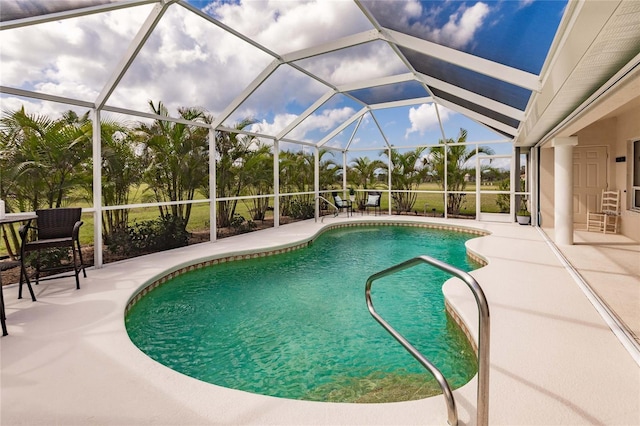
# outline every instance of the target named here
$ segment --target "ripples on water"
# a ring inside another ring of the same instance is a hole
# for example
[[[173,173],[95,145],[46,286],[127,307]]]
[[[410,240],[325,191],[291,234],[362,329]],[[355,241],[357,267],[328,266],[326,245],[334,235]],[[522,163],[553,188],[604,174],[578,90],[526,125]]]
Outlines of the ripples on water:
[[[445,231],[400,227],[361,227],[339,229],[325,232],[307,248],[275,256],[232,262],[201,269],[180,275],[151,292],[134,306],[126,318],[127,329],[133,342],[152,358],[177,371],[210,383],[251,392],[287,398],[350,402],[376,402],[416,399],[439,392],[430,375],[368,314],[364,294],[365,281],[371,274],[418,255],[430,255],[467,271],[472,268],[463,245],[469,235]],[[465,384],[476,372],[476,359],[462,332],[446,317],[441,287],[447,275],[425,264],[375,282],[372,291],[373,301],[379,313],[442,371],[454,388]]]

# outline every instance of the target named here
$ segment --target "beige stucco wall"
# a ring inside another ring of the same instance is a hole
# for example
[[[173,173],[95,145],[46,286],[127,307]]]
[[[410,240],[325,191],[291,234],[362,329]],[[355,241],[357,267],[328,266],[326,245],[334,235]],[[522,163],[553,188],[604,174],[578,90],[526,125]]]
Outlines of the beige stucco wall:
[[[578,146],[608,146],[607,180],[609,188],[621,190],[622,202],[621,233],[635,240],[640,242],[640,212],[629,210],[631,164],[630,141],[640,139],[640,108],[634,108],[614,117],[601,120],[590,125],[577,132]],[[554,150],[550,148],[541,148],[540,153],[540,208],[543,228],[554,228]],[[625,156],[626,162],[616,163],[615,158]]]
[[[540,200],[541,226],[544,228],[554,228],[554,150],[550,148],[542,148],[540,151]]]
[[[628,191],[622,193],[622,228],[621,232],[625,235],[637,241],[640,241],[640,212],[629,210],[631,197],[631,166],[632,162],[631,149],[631,141],[636,140],[640,140],[640,107],[627,112],[617,117],[617,141],[615,153],[612,157],[614,162],[613,169],[613,180],[615,183],[615,187]],[[626,156],[626,162],[622,163],[615,163],[615,157]]]
[[[608,188],[613,190],[622,188],[616,184],[614,177],[615,167],[615,159],[617,150],[616,146],[617,142],[617,117],[606,119],[597,122],[585,128],[577,133],[578,139],[578,147],[591,146],[606,146],[608,155],[607,168],[607,180]]]

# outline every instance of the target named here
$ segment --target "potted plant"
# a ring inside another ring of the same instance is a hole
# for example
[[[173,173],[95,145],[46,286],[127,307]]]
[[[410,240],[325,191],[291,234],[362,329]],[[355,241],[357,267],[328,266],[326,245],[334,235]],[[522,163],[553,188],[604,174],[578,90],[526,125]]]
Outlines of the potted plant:
[[[516,214],[516,218],[518,223],[521,225],[529,225],[531,221],[531,215],[527,207],[527,201],[525,197],[521,197],[521,204],[520,208]]]
[[[355,202],[355,191],[351,186],[349,189],[349,197],[351,201],[351,202]]]

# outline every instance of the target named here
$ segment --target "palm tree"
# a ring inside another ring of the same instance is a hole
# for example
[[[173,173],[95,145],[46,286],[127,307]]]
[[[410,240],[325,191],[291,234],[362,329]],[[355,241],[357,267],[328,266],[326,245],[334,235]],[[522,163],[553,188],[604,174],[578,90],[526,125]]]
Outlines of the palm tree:
[[[208,181],[208,129],[201,127],[157,119],[150,125],[141,123],[135,130],[142,145],[145,166],[144,179],[157,202],[193,200],[196,191]],[[159,206],[161,218],[165,218],[170,215],[183,223],[184,228],[189,221],[192,205],[193,204],[173,204],[169,206]],[[202,109],[190,107],[183,107],[178,109],[180,117],[186,120],[210,123],[212,119]],[[158,116],[169,117],[168,109],[160,101],[157,106],[149,100],[150,109]]]
[[[131,189],[140,183],[143,175],[143,166],[140,158],[135,152],[135,137],[128,128],[116,122],[103,122],[101,124],[102,168],[102,197],[104,206],[129,204]],[[124,209],[103,211],[103,232],[106,243],[114,233],[126,231],[129,221],[129,209]]]
[[[259,196],[272,193],[273,185],[273,155],[270,147],[255,140],[253,147],[246,152],[242,160],[242,167],[238,167],[239,180],[244,182],[242,190],[243,195]],[[253,220],[264,220],[269,204],[269,199],[264,197],[259,198],[252,198],[249,203],[245,201]]]
[[[314,155],[303,151],[281,151],[280,156],[280,186],[283,192],[289,193],[310,192],[314,190]],[[319,185],[321,189],[332,188],[339,183],[342,170],[332,158],[324,158],[328,155],[333,156],[333,152],[323,148],[318,150],[319,162]],[[291,197],[283,197],[281,201],[281,213],[285,216],[301,216],[299,218],[306,218],[313,217],[314,206],[314,199],[312,194],[301,194]],[[302,210],[302,214],[293,213],[292,208],[294,203],[298,205],[298,209]]]
[[[279,167],[281,192],[288,193],[308,192],[313,190],[314,180],[314,156],[301,150],[297,152],[286,150],[281,152],[279,156],[280,162]],[[283,216],[295,216],[293,209],[295,203],[307,204],[311,202],[308,196],[302,195],[297,196],[281,198],[280,211]]]
[[[339,185],[342,174],[342,168],[331,158],[324,159],[328,155],[334,156],[334,152],[323,148],[318,150],[319,160],[319,188],[331,188],[338,183]]]
[[[14,207],[22,211],[35,210],[42,207],[57,208],[70,201],[72,192],[90,180],[91,140],[92,125],[87,113],[79,117],[75,112],[69,111],[56,121],[47,116],[27,114],[23,107],[18,110],[6,113],[0,122],[2,170],[2,182],[0,192],[9,202],[10,208]]]
[[[242,172],[242,165],[255,149],[254,138],[234,132],[217,131],[215,139],[217,159],[216,160],[216,190],[218,198],[235,197],[240,195],[247,182],[248,174]],[[218,202],[217,215],[217,226],[222,227],[230,226],[236,211],[238,200],[227,200]],[[246,119],[233,126],[237,130],[242,130],[253,123],[251,119]],[[208,189],[208,180],[204,185],[204,189]]]
[[[364,190],[375,186],[376,178],[376,170],[385,169],[385,163],[380,160],[372,160],[367,157],[359,157],[352,160],[349,170],[349,174],[348,174],[350,183],[357,187],[362,187]]]
[[[413,150],[402,153],[395,149],[382,152],[387,156],[391,155],[392,170],[391,177],[391,184],[394,191],[391,195],[396,213],[407,212],[411,212],[417,199],[417,195],[416,191],[421,183],[425,181],[429,171],[425,164],[423,156],[425,147],[418,147]],[[388,174],[388,167],[386,167]]]
[[[467,132],[464,128],[460,130],[457,140],[450,139],[444,140],[440,139],[439,144],[446,145],[446,166],[447,179],[446,190],[450,191],[447,195],[447,213],[451,215],[458,215],[464,201],[465,194],[460,193],[466,188],[467,181],[465,179],[465,175],[475,173],[475,167],[469,165],[469,161],[477,154],[483,153],[489,155],[493,154],[493,150],[489,147],[480,146],[475,150],[468,150],[467,145],[461,145],[466,142]],[[431,174],[439,183],[440,187],[444,190],[445,161],[444,152],[444,147],[432,147],[429,154],[425,159],[425,164],[427,164]]]

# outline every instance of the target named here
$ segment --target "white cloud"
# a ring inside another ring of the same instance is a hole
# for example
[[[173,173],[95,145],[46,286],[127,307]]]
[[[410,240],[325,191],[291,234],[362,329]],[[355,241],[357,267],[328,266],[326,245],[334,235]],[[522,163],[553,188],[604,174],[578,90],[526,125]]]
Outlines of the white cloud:
[[[49,93],[86,101],[94,101],[130,43],[131,39],[151,9],[149,5],[126,10],[91,15],[2,31],[2,50],[0,54],[0,69],[4,85],[33,90],[45,90]]]
[[[423,104],[416,108],[412,107],[409,111],[409,119],[411,123],[411,128],[407,129],[405,133],[405,139],[408,138],[411,133],[418,132],[421,136],[427,131],[439,126],[438,116],[435,104]],[[450,117],[451,111],[445,108],[439,108],[440,118],[444,123]]]
[[[275,116],[273,122],[269,123],[265,118],[261,121],[250,126],[250,131],[263,134],[275,136],[277,134],[291,122],[297,117],[297,115],[285,113],[286,114],[280,114]]]
[[[209,22],[179,6],[171,6],[167,11],[109,101],[109,104],[147,111],[146,103],[149,99],[163,101],[173,115],[179,106],[198,106],[206,109],[215,117],[242,92],[245,87],[271,62],[272,58],[231,34],[224,31]]]
[[[315,131],[326,133],[332,130],[355,114],[355,111],[349,107],[342,107],[344,108],[330,109],[323,110],[321,114],[313,114],[308,117],[293,130],[287,137],[302,140],[308,140],[306,136]]]
[[[88,6],[86,0],[43,1],[41,0],[2,0],[2,8],[0,8],[0,14],[2,21],[7,21],[15,19],[25,18],[52,13],[80,8]],[[95,5],[114,2],[119,0],[92,0],[90,5]]]
[[[201,106],[217,117],[274,58],[176,4],[172,4],[106,104],[148,112],[148,100],[163,101],[173,115],[179,106]],[[0,55],[0,71],[3,85],[93,102],[117,69],[133,38],[152,9],[151,4],[131,8],[3,31]],[[370,25],[354,3],[349,1],[268,1],[263,2],[217,3],[209,10],[230,26],[278,52],[287,52],[369,29]],[[232,117],[258,117],[264,133],[278,132],[296,117],[289,111],[304,109],[330,89],[307,76],[283,64]],[[403,67],[384,43],[370,43],[347,54],[319,58],[314,64],[339,84],[346,82],[402,72]],[[469,39],[481,23],[485,12],[481,3],[452,15],[443,34],[462,42]],[[288,137],[304,139],[313,132],[334,128],[355,112],[350,108],[340,108],[309,117]],[[424,13],[420,2],[412,0],[400,8],[393,2],[378,2],[402,15],[405,24]],[[420,132],[436,123],[424,107],[412,108],[411,127],[406,133]],[[70,106],[45,103],[37,110],[67,110]],[[2,104],[13,105],[14,100],[5,97]],[[39,101],[31,101],[30,108]]]
[[[405,0],[403,6],[399,6],[400,0],[396,1],[366,1],[366,6],[375,12],[382,24],[434,42],[458,49],[472,45],[476,33],[481,27],[490,11],[489,6],[481,1],[468,8],[464,2],[452,13],[450,6],[458,4],[457,2],[431,2],[428,10],[424,10],[420,2],[416,0]],[[446,22],[442,25],[443,17]],[[522,0],[526,2],[532,0]]]
[[[449,21],[440,29],[433,29],[431,32],[432,36],[436,42],[455,48],[461,48],[470,44],[473,40],[474,35],[481,26],[485,18],[489,12],[489,7],[485,4],[480,2],[469,8],[460,10],[449,17]]]
[[[419,17],[422,13],[423,9],[421,3],[415,0],[407,1],[402,9],[405,11],[404,15],[407,19],[410,18],[415,18]]]
[[[407,71],[406,67],[386,42],[380,41],[361,45],[300,61],[300,65],[304,68],[335,85],[341,85],[359,81],[398,74]]]
[[[237,3],[216,2],[206,7],[205,11],[246,36],[251,37],[268,48],[280,53],[287,53],[372,28],[355,4],[350,1],[289,1],[268,0],[266,1],[241,1]]]

